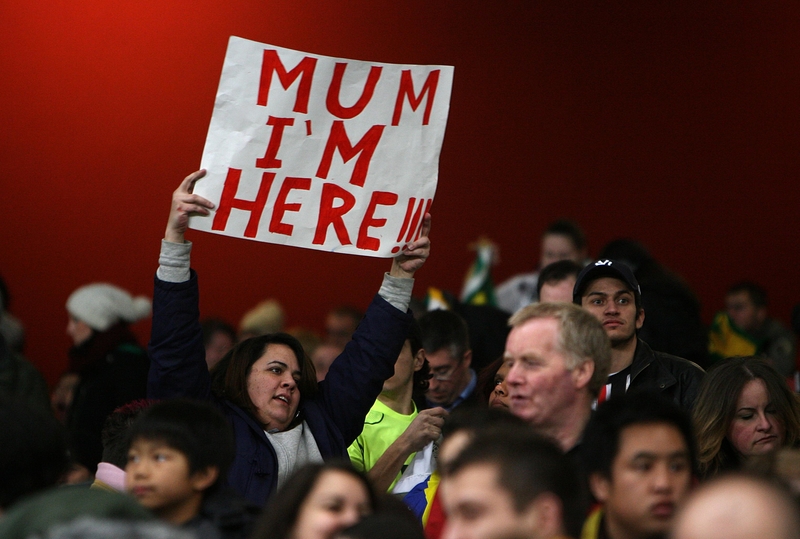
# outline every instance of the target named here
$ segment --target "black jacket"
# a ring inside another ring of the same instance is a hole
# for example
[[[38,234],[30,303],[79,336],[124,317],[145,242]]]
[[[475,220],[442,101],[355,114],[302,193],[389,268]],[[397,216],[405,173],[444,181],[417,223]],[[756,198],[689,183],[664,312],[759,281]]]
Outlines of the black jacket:
[[[628,391],[636,390],[655,391],[669,397],[677,404],[687,411],[691,411],[698,394],[704,371],[697,364],[682,358],[664,353],[653,351],[647,343],[637,337],[637,346],[631,366],[631,379]]]

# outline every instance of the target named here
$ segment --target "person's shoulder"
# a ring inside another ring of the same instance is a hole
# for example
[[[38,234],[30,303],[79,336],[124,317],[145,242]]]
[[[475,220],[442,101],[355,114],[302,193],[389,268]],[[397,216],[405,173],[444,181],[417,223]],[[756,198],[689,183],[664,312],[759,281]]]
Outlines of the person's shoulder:
[[[701,377],[705,372],[699,365],[689,360],[676,356],[662,352],[653,351],[655,357],[663,364],[669,367],[672,372],[685,372],[695,376]]]

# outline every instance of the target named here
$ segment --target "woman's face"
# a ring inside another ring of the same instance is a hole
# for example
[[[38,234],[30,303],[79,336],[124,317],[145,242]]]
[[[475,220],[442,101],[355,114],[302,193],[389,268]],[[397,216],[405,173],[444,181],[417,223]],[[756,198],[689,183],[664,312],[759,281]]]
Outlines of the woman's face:
[[[350,474],[339,470],[329,470],[322,473],[301,506],[290,539],[331,539],[340,531],[356,523],[372,510],[368,493],[362,482]]]
[[[68,324],[66,328],[66,333],[72,338],[74,346],[77,346],[86,341],[92,336],[92,328],[85,323],[69,315],[68,320]]]
[[[748,382],[743,388],[738,398],[734,417],[729,427],[727,438],[738,452],[744,457],[767,454],[772,452],[783,446],[785,437],[785,426],[771,400],[764,382],[760,378]]]
[[[489,399],[489,407],[499,407],[505,409],[509,409],[509,396],[505,381],[505,379],[509,371],[509,365],[504,362],[498,370],[494,378],[494,388]]]
[[[257,411],[258,419],[267,431],[275,429],[283,431],[290,425],[296,414],[300,399],[300,394],[297,384],[301,376],[298,359],[291,348],[282,344],[269,344],[264,353],[252,366],[247,379],[247,388],[248,394]]]

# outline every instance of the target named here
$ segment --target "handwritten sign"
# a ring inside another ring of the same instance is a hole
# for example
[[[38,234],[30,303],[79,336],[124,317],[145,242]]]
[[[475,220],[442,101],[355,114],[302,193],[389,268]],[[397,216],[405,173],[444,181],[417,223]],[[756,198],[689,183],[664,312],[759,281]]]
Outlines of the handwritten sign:
[[[448,113],[453,73],[453,67],[386,64],[325,57],[231,37],[229,43],[201,165],[209,173],[195,186],[195,192],[218,205],[209,217],[192,217],[190,228],[248,239],[328,251],[389,258],[419,236],[423,216],[431,207],[438,179],[438,162]]]

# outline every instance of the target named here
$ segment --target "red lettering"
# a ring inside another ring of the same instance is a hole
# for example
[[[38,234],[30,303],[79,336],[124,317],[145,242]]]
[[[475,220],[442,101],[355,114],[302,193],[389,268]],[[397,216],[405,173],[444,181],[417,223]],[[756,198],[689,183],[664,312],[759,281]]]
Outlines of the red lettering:
[[[379,239],[368,236],[369,228],[374,227],[380,227],[384,226],[386,222],[386,218],[374,218],[374,214],[375,210],[378,205],[391,206],[397,203],[398,198],[397,194],[386,192],[375,191],[372,195],[360,227],[356,245],[360,249],[375,251],[379,250],[380,244]]]
[[[322,190],[319,216],[314,238],[312,243],[320,245],[324,244],[326,240],[327,232],[328,227],[332,224],[341,245],[350,245],[351,242],[342,218],[355,204],[355,197],[345,189],[333,183],[324,183]],[[343,202],[340,206],[334,206],[334,202],[337,198]]]
[[[264,50],[260,82],[257,100],[257,104],[263,106],[267,105],[273,73],[277,73],[278,77],[283,88],[288,90],[292,83],[300,77],[295,104],[292,111],[307,114],[310,90],[317,59],[305,56],[291,71],[287,71],[279,57],[277,50]]]
[[[263,172],[261,181],[255,201],[244,200],[235,198],[237,193],[242,170],[229,168],[222,192],[221,199],[212,224],[212,230],[225,230],[232,209],[239,209],[251,212],[250,218],[244,232],[245,237],[252,238],[256,236],[259,224],[275,174],[271,172]]]
[[[404,98],[407,97],[412,110],[416,111],[425,95],[428,95],[424,112],[422,125],[428,125],[431,111],[439,79],[440,70],[434,70],[430,72],[420,92],[419,96],[415,95],[413,81],[411,75],[411,70],[403,70],[401,74],[400,86],[399,87],[391,125],[396,126],[399,124],[403,106]]]
[[[331,130],[316,176],[325,180],[329,172],[334,152],[337,148],[345,163],[354,157],[358,155],[349,183],[360,187],[364,186],[369,167],[370,161],[384,130],[385,125],[376,125],[370,128],[358,143],[354,146],[352,145],[341,120],[335,120],[332,125]]]
[[[291,235],[293,230],[293,226],[282,222],[283,216],[287,211],[296,212],[300,210],[301,203],[287,203],[286,200],[289,193],[292,189],[305,190],[310,190],[311,184],[311,178],[290,177],[286,177],[277,196],[274,206],[269,228],[269,231],[276,234]]]
[[[409,224],[408,233],[405,239],[405,242],[410,242],[415,233],[422,223],[422,218],[423,214],[422,211],[424,199],[419,199],[419,203],[413,216]]]
[[[422,219],[419,224],[416,234],[414,237],[414,241],[418,240],[421,234],[421,230],[424,223],[424,219]],[[432,199],[427,199],[425,209],[422,215],[424,218],[424,215],[429,213],[432,203]]]
[[[407,208],[401,228],[396,241],[398,242],[402,241],[403,235],[406,233],[414,207],[416,201],[416,197],[411,197],[408,202]]]
[[[270,139],[264,157],[256,159],[255,165],[260,168],[280,168],[282,164],[281,160],[276,157],[281,144],[284,130],[285,127],[294,125],[294,118],[277,118],[270,115],[266,124],[273,127],[271,132]]]
[[[352,107],[343,107],[340,102],[340,96],[342,80],[347,64],[338,62],[335,66],[332,80],[326,98],[326,105],[329,112],[338,117],[344,119],[351,119],[360,114],[369,102],[374,92],[375,87],[381,75],[382,67],[376,66],[371,67],[365,86],[359,99]]]

